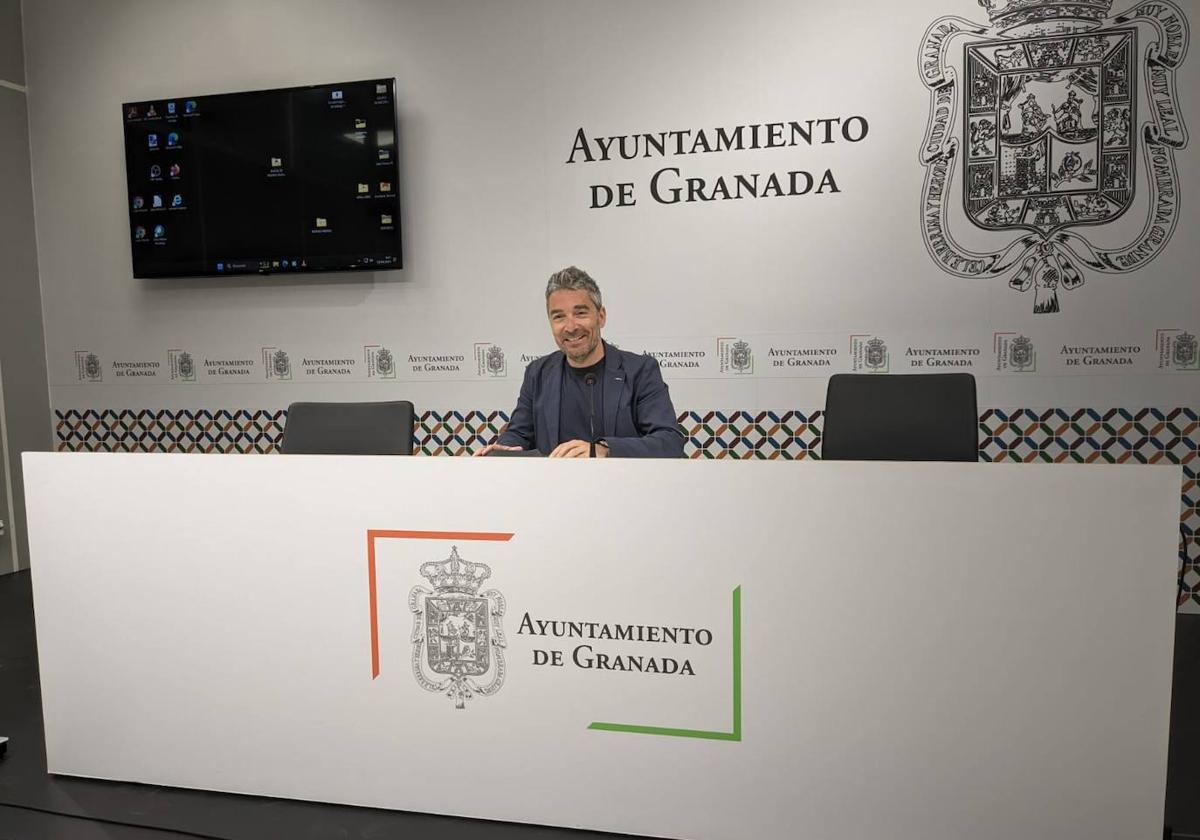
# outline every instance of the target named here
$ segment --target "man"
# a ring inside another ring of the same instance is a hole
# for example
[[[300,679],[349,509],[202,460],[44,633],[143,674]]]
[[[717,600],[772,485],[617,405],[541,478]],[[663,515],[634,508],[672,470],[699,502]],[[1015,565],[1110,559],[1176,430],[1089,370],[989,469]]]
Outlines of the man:
[[[600,336],[607,319],[599,288],[587,273],[573,266],[551,275],[546,288],[546,307],[552,333],[559,350],[535,360],[527,367],[517,403],[508,426],[498,440],[475,454],[483,456],[494,450],[537,449],[551,457],[590,457],[594,446],[594,457],[681,457],[685,442],[657,362],[653,357],[626,352],[604,342]]]

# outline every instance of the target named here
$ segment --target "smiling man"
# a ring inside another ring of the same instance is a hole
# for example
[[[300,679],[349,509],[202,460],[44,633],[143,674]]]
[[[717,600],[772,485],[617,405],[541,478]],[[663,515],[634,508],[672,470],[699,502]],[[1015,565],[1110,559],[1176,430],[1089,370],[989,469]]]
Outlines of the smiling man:
[[[657,362],[653,357],[626,352],[604,342],[600,334],[607,321],[599,287],[586,272],[572,266],[551,275],[546,288],[546,307],[551,330],[559,351],[536,359],[527,367],[517,404],[507,428],[495,442],[475,454],[485,455],[495,450],[538,450],[551,457],[681,457],[684,439]]]

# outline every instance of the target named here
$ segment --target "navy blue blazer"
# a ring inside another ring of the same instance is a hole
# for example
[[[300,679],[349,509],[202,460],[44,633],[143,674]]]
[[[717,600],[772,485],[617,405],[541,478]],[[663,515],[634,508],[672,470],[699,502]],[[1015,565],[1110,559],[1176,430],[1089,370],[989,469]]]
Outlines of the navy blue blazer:
[[[684,437],[657,361],[654,357],[623,351],[605,342],[602,405],[604,413],[601,436],[608,443],[610,457],[682,457]],[[530,362],[526,369],[517,404],[506,429],[498,439],[497,443],[537,449],[547,455],[562,442],[559,432],[562,383],[565,359],[560,350]]]

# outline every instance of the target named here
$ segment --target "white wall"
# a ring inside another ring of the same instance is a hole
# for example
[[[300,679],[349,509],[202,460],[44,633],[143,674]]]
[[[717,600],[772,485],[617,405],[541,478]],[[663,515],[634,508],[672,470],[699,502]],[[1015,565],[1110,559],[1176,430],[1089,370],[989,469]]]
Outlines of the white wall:
[[[1032,296],[1007,289],[1006,277],[970,281],[944,273],[925,251],[919,210],[924,170],[918,158],[930,100],[918,71],[918,48],[930,22],[947,13],[987,25],[987,13],[973,0],[810,2],[521,2],[99,2],[40,1],[26,7],[29,97],[39,249],[52,398],[55,407],[280,407],[295,399],[409,396],[422,408],[510,408],[525,355],[552,350],[541,309],[541,286],[549,272],[573,262],[591,271],[607,294],[610,336],[634,349],[705,349],[705,369],[666,371],[678,408],[815,408],[821,404],[827,370],[803,377],[768,367],[769,348],[835,345],[846,370],[852,335],[885,336],[896,372],[905,369],[907,348],[978,347],[981,406],[1196,406],[1200,377],[1156,368],[1156,329],[1200,329],[1195,210],[1185,197],[1178,234],[1151,266],[1131,274],[1087,273],[1084,287],[1061,294],[1063,312],[1034,316]],[[394,75],[398,79],[405,270],[283,279],[233,278],[148,281],[131,279],[120,102],[346,80]],[[448,381],[334,382],[320,379],[228,386],[169,382],[127,385],[112,376],[116,360],[163,360],[170,349],[186,348],[197,358],[261,358],[264,346],[286,348],[295,366],[303,356],[353,356],[384,343],[402,360],[410,353],[458,353],[469,357],[463,376]],[[601,136],[853,115],[867,117],[871,133],[861,142],[567,165],[577,128]],[[646,182],[664,165],[711,179],[720,174],[834,170],[840,194],[669,205],[651,201]],[[1140,345],[1135,365],[1118,376],[1066,369],[1061,346]],[[994,375],[996,332],[1030,335],[1040,356],[1036,375]],[[754,347],[755,375],[721,373],[716,352],[721,337],[744,338]],[[638,204],[628,209],[589,210],[588,185],[635,181]],[[469,359],[475,342],[496,342],[508,357],[508,378],[479,378]],[[1132,239],[1148,213],[1144,188],[1121,223],[1087,233],[1094,241]],[[1200,60],[1185,61],[1177,80],[1185,118],[1200,114]],[[1194,147],[1176,153],[1182,196],[1200,195]],[[80,382],[76,352],[94,351],[106,366],[102,383]],[[962,234],[976,248],[1005,241],[968,227]]]

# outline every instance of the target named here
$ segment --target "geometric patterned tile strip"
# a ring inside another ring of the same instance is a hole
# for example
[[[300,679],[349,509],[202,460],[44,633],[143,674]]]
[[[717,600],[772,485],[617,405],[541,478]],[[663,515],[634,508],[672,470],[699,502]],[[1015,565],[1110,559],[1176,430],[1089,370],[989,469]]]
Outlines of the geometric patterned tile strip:
[[[135,409],[121,410],[56,411],[55,435],[58,451],[124,452],[266,453],[275,451],[286,421],[286,411],[170,410]]]
[[[981,461],[1149,463],[1164,462],[1183,465],[1184,477],[1181,499],[1181,570],[1183,585],[1181,605],[1200,606],[1200,440],[1200,419],[1196,409],[1114,409],[986,410],[979,419]],[[60,451],[266,453],[275,452],[286,422],[286,410],[202,410],[107,409],[56,411],[56,448]],[[820,459],[822,411],[683,411],[678,420],[688,438],[684,453],[693,458]],[[506,411],[425,411],[418,416],[413,450],[429,456],[467,454],[493,440],[509,420]]]

